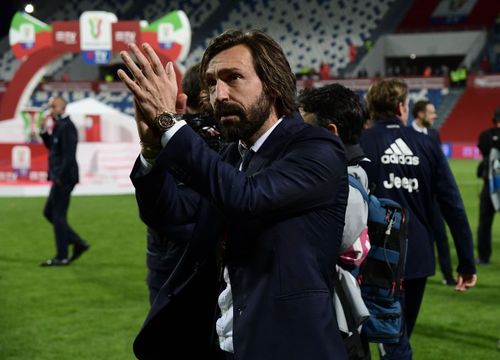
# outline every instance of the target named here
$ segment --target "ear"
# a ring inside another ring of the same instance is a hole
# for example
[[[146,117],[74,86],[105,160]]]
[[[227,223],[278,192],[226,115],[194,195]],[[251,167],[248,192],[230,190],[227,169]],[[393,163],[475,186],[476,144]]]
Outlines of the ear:
[[[398,116],[402,116],[404,112],[404,103],[402,102],[398,102],[397,108],[397,112],[396,115]]]
[[[327,125],[326,129],[335,135],[338,136],[338,132],[337,127],[335,124],[331,123]]]

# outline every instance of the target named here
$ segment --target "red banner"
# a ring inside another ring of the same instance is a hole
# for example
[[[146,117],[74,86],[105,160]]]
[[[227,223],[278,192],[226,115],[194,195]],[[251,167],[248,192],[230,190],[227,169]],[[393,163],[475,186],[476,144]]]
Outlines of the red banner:
[[[52,23],[53,27],[53,43],[55,48],[59,51],[77,52],[80,50],[79,21],[55,21]]]
[[[40,144],[0,144],[0,185],[44,184],[47,183],[48,153],[44,145]]]
[[[133,42],[138,44],[141,42],[140,37],[140,26],[138,21],[121,21],[112,24],[113,51],[118,52],[124,50],[128,50],[127,44]]]

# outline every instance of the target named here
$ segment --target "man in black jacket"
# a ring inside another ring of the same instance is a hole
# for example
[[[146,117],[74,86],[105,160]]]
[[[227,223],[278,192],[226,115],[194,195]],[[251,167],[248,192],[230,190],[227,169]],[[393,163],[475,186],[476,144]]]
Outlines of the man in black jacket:
[[[384,79],[371,85],[367,95],[368,108],[374,123],[370,129],[365,130],[360,139],[361,146],[371,161],[365,164],[368,178],[375,183],[374,195],[393,199],[409,211],[408,248],[404,282],[405,297],[404,314],[405,331],[398,344],[384,344],[381,354],[383,359],[412,359],[412,350],[408,340],[416,322],[426,285],[427,277],[434,275],[435,268],[431,219],[435,214],[429,211],[437,200],[454,239],[458,258],[456,291],[464,291],[476,285],[477,278],[473,254],[472,234],[468,222],[461,196],[447,161],[437,141],[416,132],[406,126],[408,118],[408,87],[403,81],[395,79]]]
[[[482,132],[479,137],[478,146],[483,157],[483,159],[478,170],[478,177],[483,178],[483,185],[480,197],[478,235],[477,241],[478,255],[476,262],[481,265],[485,265],[489,264],[492,251],[492,228],[495,212],[490,195],[488,177],[489,167],[489,160],[490,152],[493,147],[500,148],[500,107],[496,109],[493,118],[493,127]]]
[[[50,99],[48,107],[51,116],[55,124],[50,135],[44,122],[42,127],[41,136],[45,145],[49,150],[49,166],[48,177],[53,183],[44,210],[44,215],[53,226],[56,240],[56,256],[41,263],[41,266],[56,266],[67,265],[72,261],[76,259],[85,251],[89,249],[89,245],[78,236],[69,225],[67,221],[67,212],[69,205],[71,192],[79,179],[76,157],[76,150],[78,138],[76,129],[69,117],[65,112],[66,102],[62,97],[57,96]],[[74,244],[73,256],[68,257],[68,244]]]
[[[453,277],[452,265],[450,252],[446,230],[442,215],[441,216],[439,206],[436,201],[433,207],[433,212],[437,215],[431,218],[431,225],[436,244],[436,248],[438,253],[438,262],[444,279],[443,283],[447,285],[456,285],[455,279]],[[420,100],[415,103],[413,107],[413,114],[414,120],[411,125],[414,130],[420,133],[425,134],[436,140],[441,146],[441,140],[438,131],[432,127],[437,117],[436,110],[433,104],[427,100]]]

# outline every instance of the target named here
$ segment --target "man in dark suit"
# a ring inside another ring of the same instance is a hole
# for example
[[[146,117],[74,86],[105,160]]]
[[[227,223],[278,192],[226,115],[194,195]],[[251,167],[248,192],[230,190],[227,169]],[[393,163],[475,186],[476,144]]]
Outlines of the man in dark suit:
[[[49,150],[49,167],[48,178],[53,181],[44,210],[44,215],[54,228],[56,243],[56,256],[41,263],[41,266],[56,266],[67,265],[76,259],[85,251],[89,249],[89,245],[80,238],[69,225],[67,221],[67,212],[69,205],[71,192],[79,179],[76,157],[76,150],[78,139],[76,128],[66,113],[65,115],[66,102],[61,96],[50,98],[48,108],[55,125],[50,135],[45,122],[42,127],[41,136],[45,145]],[[74,244],[72,257],[68,256],[68,244]]]
[[[480,265],[489,265],[492,252],[492,228],[494,217],[496,212],[491,198],[489,180],[489,159],[492,148],[500,149],[500,107],[498,107],[492,117],[493,127],[482,132],[479,137],[477,145],[482,155],[483,159],[479,166],[477,176],[483,179],[483,186],[480,194],[479,213],[479,218],[477,234],[477,243],[478,257],[475,261]]]
[[[439,266],[444,279],[443,280],[443,284],[454,286],[456,282],[453,276],[451,258],[447,234],[445,226],[438,203],[435,201],[433,208],[433,213],[437,214],[431,218],[431,225],[436,244]],[[427,135],[435,139],[441,146],[441,140],[438,131],[432,127],[437,117],[436,109],[430,101],[426,100],[420,100],[415,103],[413,107],[413,114],[414,120],[411,125],[414,130]]]
[[[171,62],[164,69],[150,45],[143,44],[144,55],[134,43],[129,47],[140,63],[140,69],[125,51],[121,56],[136,80],[130,79],[122,69],[117,73],[136,98],[136,119],[142,143],[142,152],[131,173],[142,219],[151,227],[161,231],[174,224],[196,221],[193,237],[181,261],[161,290],[134,344],[135,355],[141,359],[181,358],[257,359],[262,360],[345,359],[346,355],[336,321],[332,303],[332,279],[343,229],[347,192],[346,164],[342,146],[339,140],[325,130],[307,125],[297,112],[295,78],[279,45],[262,32],[227,31],[213,40],[203,56],[200,73],[224,137],[233,141],[222,156],[209,149],[205,142],[175,116],[177,89],[175,74]],[[184,188],[177,187],[174,176],[185,184]]]

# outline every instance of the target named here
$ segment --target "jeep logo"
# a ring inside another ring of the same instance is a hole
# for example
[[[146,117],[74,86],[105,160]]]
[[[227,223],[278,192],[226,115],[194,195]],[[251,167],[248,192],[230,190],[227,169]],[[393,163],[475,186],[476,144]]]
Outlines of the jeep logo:
[[[389,176],[389,180],[384,180],[383,184],[386,189],[390,189],[394,188],[398,189],[402,188],[407,190],[410,193],[414,191],[418,191],[419,186],[418,181],[418,179],[414,178],[399,177],[394,174],[395,173],[390,173]]]

